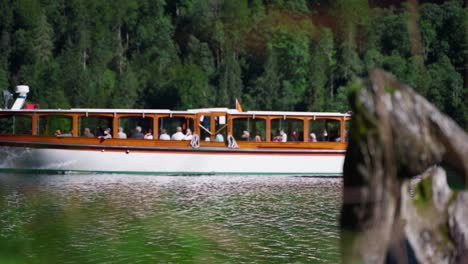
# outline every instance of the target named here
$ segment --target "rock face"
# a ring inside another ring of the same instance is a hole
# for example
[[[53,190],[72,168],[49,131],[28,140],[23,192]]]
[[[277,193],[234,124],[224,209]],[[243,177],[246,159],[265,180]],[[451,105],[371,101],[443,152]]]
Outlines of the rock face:
[[[449,118],[441,113],[433,106],[409,87],[399,82],[391,75],[381,70],[374,70],[362,89],[355,91],[350,98],[354,113],[351,126],[351,137],[347,152],[344,166],[343,205],[341,212],[341,248],[344,263],[353,262],[378,263],[391,262],[404,263],[414,261],[422,263],[456,263],[468,261],[466,253],[467,243],[466,227],[468,220],[466,213],[468,206],[465,194],[453,193],[447,185],[445,173],[442,169],[434,166],[443,162],[449,164],[463,175],[466,189],[468,181],[468,135]],[[409,180],[422,174],[422,179],[415,189],[413,198],[409,189]]]
[[[468,263],[468,192],[463,192],[458,194],[454,202],[450,205],[449,210],[449,227],[451,236],[456,246],[457,253],[457,263]]]
[[[414,197],[411,197],[407,184],[403,184],[402,193],[401,216],[405,223],[404,230],[405,235],[418,260],[422,263],[456,263],[456,249],[450,237],[450,233],[447,224],[448,205],[453,194],[446,182],[446,175],[444,170],[438,167],[435,167],[430,169],[421,176],[421,181],[415,186]]]

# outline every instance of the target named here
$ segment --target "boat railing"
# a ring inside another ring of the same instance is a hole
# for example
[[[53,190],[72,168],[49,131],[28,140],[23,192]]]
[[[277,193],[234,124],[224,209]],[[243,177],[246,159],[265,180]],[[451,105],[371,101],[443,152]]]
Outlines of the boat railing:
[[[228,141],[228,148],[239,148],[239,147],[235,139],[232,135],[228,135],[227,139]]]
[[[199,148],[200,146],[200,139],[198,135],[197,134],[193,134],[190,145],[191,145],[192,148]]]

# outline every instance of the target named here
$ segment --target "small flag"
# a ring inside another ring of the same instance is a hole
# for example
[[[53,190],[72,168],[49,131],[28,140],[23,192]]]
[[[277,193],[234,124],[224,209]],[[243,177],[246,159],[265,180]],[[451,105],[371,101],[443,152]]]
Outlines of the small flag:
[[[236,99],[235,101],[236,105],[236,110],[240,112],[244,112],[243,111],[242,107],[237,98]]]

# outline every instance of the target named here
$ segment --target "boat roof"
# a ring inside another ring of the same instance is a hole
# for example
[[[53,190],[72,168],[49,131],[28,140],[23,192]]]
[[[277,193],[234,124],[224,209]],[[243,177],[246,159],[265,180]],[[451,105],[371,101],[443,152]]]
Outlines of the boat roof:
[[[252,115],[283,116],[352,116],[348,113],[330,112],[310,112],[288,111],[257,111],[257,110],[241,112],[235,109],[223,108],[205,108],[182,110],[156,109],[116,109],[82,108],[72,108],[70,109],[24,109],[18,110],[0,109],[0,112],[24,112],[29,113],[33,112],[42,113],[111,113],[150,114],[195,114],[199,113],[224,112],[231,114],[251,116]]]

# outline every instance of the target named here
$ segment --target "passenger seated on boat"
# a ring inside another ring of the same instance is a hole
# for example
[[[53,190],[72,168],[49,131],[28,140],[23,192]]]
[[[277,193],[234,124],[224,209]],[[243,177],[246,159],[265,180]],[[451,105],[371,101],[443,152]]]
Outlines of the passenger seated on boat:
[[[132,135],[132,138],[143,139],[144,137],[143,133],[141,132],[142,130],[143,129],[139,126],[138,125],[135,129],[135,131]]]
[[[147,133],[144,135],[144,139],[153,139],[152,130],[153,129],[148,129]]]
[[[99,136],[99,138],[104,139],[108,139],[112,138],[112,136],[110,132],[111,132],[111,129],[110,128],[106,128],[103,133],[104,134],[103,136]]]
[[[293,131],[291,135],[291,141],[297,141],[298,140],[297,133],[296,131]]]
[[[218,142],[224,142],[224,136],[222,134],[218,133],[215,138],[215,141]]]
[[[169,140],[171,139],[169,135],[168,136],[167,131],[166,129],[162,129],[161,132],[159,139],[162,140]]]
[[[255,142],[261,142],[262,140],[261,136],[260,136],[259,132],[256,132],[256,135],[254,139]]]
[[[192,140],[193,135],[192,134],[191,130],[188,128],[187,127],[186,133],[183,140]]]
[[[248,131],[244,130],[242,135],[241,138],[247,141],[250,141],[250,133]]]
[[[317,142],[316,134],[312,132],[312,133],[309,134],[309,142]]]
[[[287,142],[287,134],[283,131],[285,130],[281,130],[280,133],[280,134],[282,138],[281,137],[281,142]]]
[[[118,127],[118,132],[117,137],[121,139],[126,139],[127,137],[126,133],[122,131],[124,130],[123,129],[122,127]]]
[[[98,126],[95,131],[95,135],[98,137],[100,137],[104,135],[104,131],[103,131],[102,127]]]
[[[335,138],[335,142],[342,142],[341,136],[339,136]],[[345,138],[348,143],[348,135],[346,129],[345,131]]]
[[[282,141],[282,137],[280,132],[278,129],[277,135],[274,137],[273,137],[272,141],[275,142],[280,142]]]
[[[57,137],[72,137],[72,133],[70,132],[66,133],[62,133],[60,128],[57,128],[54,134]]]
[[[179,125],[176,129],[176,133],[173,134],[171,138],[171,140],[182,140],[186,137],[185,136],[182,132],[182,129]]]
[[[83,136],[86,137],[94,137],[94,135],[95,134],[91,133],[90,128],[84,128]]]
[[[63,133],[62,132],[61,137],[72,137],[73,135],[71,131],[67,133]]]
[[[328,133],[326,129],[325,128],[319,136],[317,140],[320,141],[327,141],[329,140]]]

